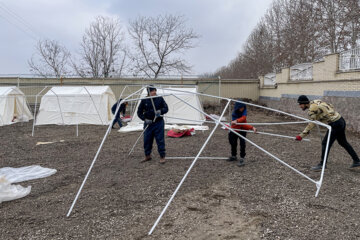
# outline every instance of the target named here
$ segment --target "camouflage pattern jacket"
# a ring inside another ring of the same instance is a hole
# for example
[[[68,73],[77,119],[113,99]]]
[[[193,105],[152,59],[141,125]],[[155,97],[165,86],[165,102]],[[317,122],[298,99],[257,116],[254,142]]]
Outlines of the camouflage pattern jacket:
[[[310,105],[308,113],[310,119],[316,121],[314,120],[319,121],[328,124],[334,122],[340,119],[341,115],[337,112],[335,110],[332,104],[329,104],[320,100],[314,100],[310,102]],[[315,123],[309,123],[304,130],[300,135],[303,138],[309,134],[311,130],[315,127]]]

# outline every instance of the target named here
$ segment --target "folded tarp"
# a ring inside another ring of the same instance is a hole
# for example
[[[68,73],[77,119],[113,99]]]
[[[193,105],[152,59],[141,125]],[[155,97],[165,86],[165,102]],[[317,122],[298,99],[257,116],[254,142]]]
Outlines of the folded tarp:
[[[31,185],[25,188],[20,185],[12,185],[12,183],[16,183],[35,179],[47,177],[56,173],[55,169],[44,168],[38,165],[32,165],[34,166],[29,166],[17,168],[6,167],[0,169],[0,203],[4,201],[8,201],[18,199],[24,197],[29,194],[31,190]]]

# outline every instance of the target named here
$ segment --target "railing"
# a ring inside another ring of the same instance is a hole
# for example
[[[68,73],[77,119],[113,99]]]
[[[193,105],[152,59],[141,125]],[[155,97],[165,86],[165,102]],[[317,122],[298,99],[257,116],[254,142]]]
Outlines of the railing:
[[[360,69],[360,48],[356,48],[351,50],[341,52],[340,54],[339,63],[339,70],[344,71]]]

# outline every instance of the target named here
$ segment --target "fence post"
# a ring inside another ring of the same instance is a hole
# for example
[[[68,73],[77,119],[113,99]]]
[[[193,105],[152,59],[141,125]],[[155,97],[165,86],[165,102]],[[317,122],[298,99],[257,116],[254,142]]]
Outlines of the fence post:
[[[219,84],[219,93],[218,94],[220,98],[221,96],[221,78],[222,77],[218,76]],[[221,100],[219,97],[219,102],[220,104]]]

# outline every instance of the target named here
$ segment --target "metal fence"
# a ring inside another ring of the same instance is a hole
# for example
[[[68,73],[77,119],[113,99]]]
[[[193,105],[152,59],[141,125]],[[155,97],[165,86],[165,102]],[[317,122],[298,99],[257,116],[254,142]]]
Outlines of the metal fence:
[[[343,71],[354,70],[360,70],[360,48],[356,48],[351,50],[341,52],[340,54],[339,65],[339,70]]]

